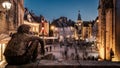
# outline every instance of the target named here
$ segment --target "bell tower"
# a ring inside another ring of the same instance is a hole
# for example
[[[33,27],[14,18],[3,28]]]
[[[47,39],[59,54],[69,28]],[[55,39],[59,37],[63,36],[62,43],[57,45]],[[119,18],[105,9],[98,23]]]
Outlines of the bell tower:
[[[79,9],[78,14],[78,16],[76,26],[77,27],[76,31],[76,35],[78,38],[79,40],[82,36],[82,24],[83,22],[81,18],[80,11]]]

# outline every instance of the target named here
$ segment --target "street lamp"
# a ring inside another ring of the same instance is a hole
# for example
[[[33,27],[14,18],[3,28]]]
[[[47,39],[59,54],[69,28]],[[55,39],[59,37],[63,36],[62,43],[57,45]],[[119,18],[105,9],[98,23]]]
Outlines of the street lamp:
[[[10,10],[12,3],[11,5],[10,1],[5,1],[2,3],[2,7],[7,11],[5,11],[6,17],[6,22],[9,22],[8,10]],[[8,31],[9,29],[9,24],[11,23],[8,23]]]
[[[8,1],[4,1],[2,4],[3,8],[7,10],[7,11],[10,10],[11,6],[11,3]]]
[[[81,26],[81,23],[77,24],[80,26]]]
[[[54,32],[55,26],[51,26],[51,29],[53,33],[53,37],[54,36]]]
[[[52,31],[55,27],[53,26],[51,26]]]

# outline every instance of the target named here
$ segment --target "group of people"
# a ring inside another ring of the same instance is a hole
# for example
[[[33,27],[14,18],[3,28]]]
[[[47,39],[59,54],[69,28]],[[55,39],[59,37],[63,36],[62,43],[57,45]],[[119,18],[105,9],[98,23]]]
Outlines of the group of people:
[[[40,50],[40,53],[44,55],[45,52],[44,47],[44,43],[42,39],[34,35],[31,35],[30,33],[30,29],[31,27],[29,25],[23,24],[19,26],[16,33],[12,34],[11,37],[10,41],[9,41],[5,50],[4,53],[5,58],[8,64],[13,65],[18,65],[25,64],[36,61],[37,57],[39,53]],[[39,46],[39,44],[41,48],[40,49],[38,48]]]

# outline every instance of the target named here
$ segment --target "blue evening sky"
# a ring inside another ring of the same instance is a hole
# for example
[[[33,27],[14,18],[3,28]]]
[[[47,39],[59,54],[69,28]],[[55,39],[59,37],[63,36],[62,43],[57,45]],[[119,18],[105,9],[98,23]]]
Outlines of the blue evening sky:
[[[33,10],[34,13],[39,16],[40,14],[44,16],[48,21],[53,21],[51,20],[56,19],[60,17],[60,16],[64,16],[68,18],[68,19],[72,19],[72,20],[76,21],[78,16],[78,10],[80,10],[81,17],[83,21],[84,21],[94,20],[98,15],[98,9],[97,11],[98,4],[98,0],[25,0],[24,4],[26,8],[27,7],[29,10]]]

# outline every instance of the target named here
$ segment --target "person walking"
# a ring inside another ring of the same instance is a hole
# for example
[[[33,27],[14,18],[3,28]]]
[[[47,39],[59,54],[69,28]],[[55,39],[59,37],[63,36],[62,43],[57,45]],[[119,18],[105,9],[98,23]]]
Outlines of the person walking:
[[[113,57],[114,59],[114,53],[111,47],[110,52],[110,60],[111,62]]]
[[[65,59],[68,59],[68,49],[69,51],[68,46],[65,46],[65,52],[64,50]]]

